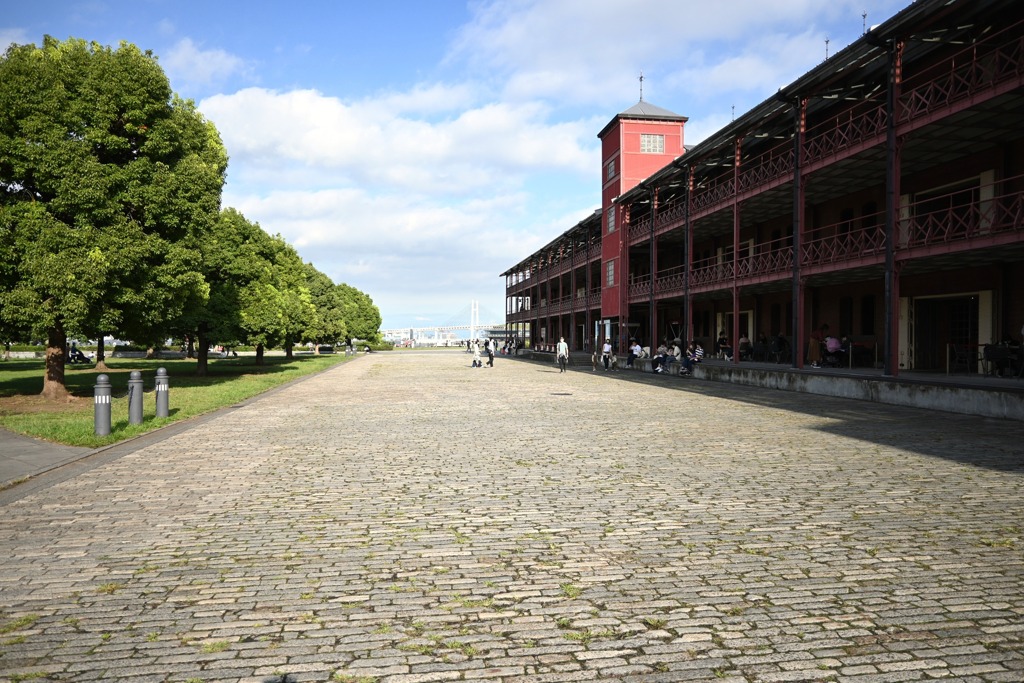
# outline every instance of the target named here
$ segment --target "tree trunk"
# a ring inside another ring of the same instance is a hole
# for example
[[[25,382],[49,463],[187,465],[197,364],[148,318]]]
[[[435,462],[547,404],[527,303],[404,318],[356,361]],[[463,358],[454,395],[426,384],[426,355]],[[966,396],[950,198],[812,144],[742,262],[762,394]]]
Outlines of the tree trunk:
[[[101,333],[98,337],[95,370],[105,372],[109,370],[105,363],[105,350],[104,335]]]
[[[186,357],[191,359],[196,357],[195,348],[195,340],[194,335],[190,334],[186,338]]]
[[[256,349],[256,360],[255,364],[258,366],[261,366],[265,363],[263,362],[264,356],[264,348],[263,344],[257,344]]]
[[[45,363],[45,371],[43,389],[41,394],[44,398],[52,400],[65,400],[70,396],[66,388],[65,381],[65,369],[67,338],[66,333],[61,324],[49,329]]]
[[[196,345],[197,368],[196,372],[197,376],[204,377],[208,375],[208,358],[209,342],[202,324],[198,332],[198,339]],[[189,337],[191,346],[191,336],[190,339]]]
[[[286,340],[284,345],[285,349],[286,357],[289,360],[293,358],[293,345],[291,341]]]

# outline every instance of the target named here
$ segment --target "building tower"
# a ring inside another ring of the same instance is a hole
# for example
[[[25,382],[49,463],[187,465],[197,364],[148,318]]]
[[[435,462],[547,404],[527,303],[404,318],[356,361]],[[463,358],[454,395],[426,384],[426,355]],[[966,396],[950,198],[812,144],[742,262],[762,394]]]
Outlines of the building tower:
[[[684,126],[688,118],[643,101],[642,94],[639,103],[616,115],[597,135],[602,142],[602,210],[601,316],[606,325],[626,321],[628,310],[626,302],[629,275],[627,250],[628,240],[621,229],[625,222],[620,209],[612,201],[670,163],[684,153]],[[620,349],[625,345],[627,335],[624,329],[618,336]]]

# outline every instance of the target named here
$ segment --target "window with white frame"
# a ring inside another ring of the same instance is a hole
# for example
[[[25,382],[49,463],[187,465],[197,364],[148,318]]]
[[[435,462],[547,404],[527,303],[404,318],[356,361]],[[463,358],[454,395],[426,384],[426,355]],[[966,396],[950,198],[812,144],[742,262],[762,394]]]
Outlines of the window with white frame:
[[[616,168],[615,159],[612,159],[607,162],[606,167],[606,180],[611,180],[615,177],[616,173]]]
[[[606,262],[606,287],[613,287],[615,283],[615,264],[614,260]]]
[[[606,212],[606,216],[607,232],[610,233],[614,232],[616,229],[616,210],[614,206],[611,206]]]
[[[640,153],[663,154],[665,151],[665,139],[664,135],[654,134],[641,134],[640,138]]]

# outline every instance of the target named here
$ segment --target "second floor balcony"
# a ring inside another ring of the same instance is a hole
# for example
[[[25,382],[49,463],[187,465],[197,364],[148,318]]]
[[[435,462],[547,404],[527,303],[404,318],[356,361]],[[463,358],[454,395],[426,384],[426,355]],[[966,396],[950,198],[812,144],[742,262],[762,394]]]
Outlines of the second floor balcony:
[[[928,257],[933,254],[991,248],[1024,243],[1024,175],[985,185],[973,184],[938,194],[925,193],[899,207],[899,218],[895,222],[894,255],[897,261]],[[792,277],[794,253],[792,237],[787,236],[773,241],[741,243],[735,259],[730,248],[720,254],[692,262],[689,268],[679,265],[659,270],[654,278],[647,274],[631,279],[629,294],[631,300],[642,301],[651,295],[652,282],[655,296],[679,296],[687,289],[686,274],[688,269],[690,291],[707,291]],[[806,275],[884,264],[886,248],[884,211],[807,230],[801,235],[800,272]]]

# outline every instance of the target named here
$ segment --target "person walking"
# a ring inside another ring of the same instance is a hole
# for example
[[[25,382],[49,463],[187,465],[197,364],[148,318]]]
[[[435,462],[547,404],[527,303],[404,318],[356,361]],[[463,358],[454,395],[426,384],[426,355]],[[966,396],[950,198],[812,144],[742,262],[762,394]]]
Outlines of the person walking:
[[[495,343],[493,339],[489,338],[485,342],[485,348],[488,358],[487,367],[494,367],[495,347]]]
[[[566,372],[569,353],[569,348],[563,337],[560,337],[560,341],[558,342],[556,350],[557,358],[560,368],[560,373]]]
[[[472,342],[472,348],[473,358],[472,367],[476,368],[478,367],[482,367],[481,356],[480,351],[479,344],[475,338]]]

